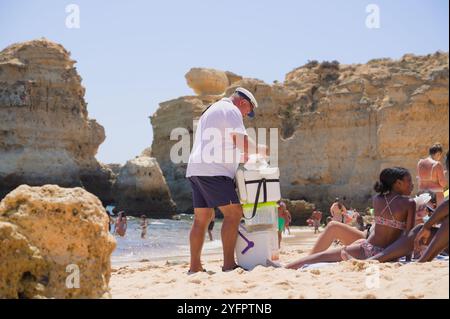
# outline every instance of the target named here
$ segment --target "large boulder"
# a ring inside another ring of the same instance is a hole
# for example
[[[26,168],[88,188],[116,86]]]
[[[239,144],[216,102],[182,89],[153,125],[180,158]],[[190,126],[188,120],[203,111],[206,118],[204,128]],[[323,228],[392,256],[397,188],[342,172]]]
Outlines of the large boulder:
[[[116,204],[118,210],[124,210],[127,214],[139,216],[143,214],[155,218],[168,218],[175,214],[176,210],[175,202],[172,201],[169,189],[166,183],[165,179],[156,159],[146,156],[140,156],[130,160],[121,168],[116,180],[114,190]]]
[[[196,94],[201,95],[218,95],[223,94],[225,90],[228,86],[230,82],[228,77],[225,72],[213,69],[201,68],[192,68],[185,76],[188,86],[192,88]],[[233,74],[230,74],[230,78],[233,79]]]
[[[0,298],[97,298],[109,296],[110,256],[116,245],[114,237],[108,231],[108,217],[99,199],[81,188],[64,188],[54,185],[47,185],[40,187],[33,187],[22,185],[7,195],[0,203]],[[79,287],[78,283],[77,274],[79,274]]]

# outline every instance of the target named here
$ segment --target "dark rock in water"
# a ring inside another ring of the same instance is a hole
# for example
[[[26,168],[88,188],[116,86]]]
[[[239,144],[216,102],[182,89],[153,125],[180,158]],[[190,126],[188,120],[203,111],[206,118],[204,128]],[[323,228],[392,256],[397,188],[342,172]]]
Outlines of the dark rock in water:
[[[118,211],[123,210],[129,215],[137,216],[144,215],[154,218],[169,218],[175,214],[176,210],[175,204],[171,198],[170,192],[160,168],[155,158],[142,156],[128,161],[121,169],[119,174],[116,180],[113,193]]]

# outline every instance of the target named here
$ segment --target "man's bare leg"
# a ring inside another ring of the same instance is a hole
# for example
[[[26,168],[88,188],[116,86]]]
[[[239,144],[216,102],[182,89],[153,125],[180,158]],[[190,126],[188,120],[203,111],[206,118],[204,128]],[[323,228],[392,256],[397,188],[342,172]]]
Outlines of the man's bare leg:
[[[238,230],[241,218],[243,214],[242,206],[239,204],[232,204],[228,205],[219,207],[224,216],[221,232],[223,251],[224,261],[223,270],[225,271],[234,269],[236,265],[234,254],[238,233]]]
[[[439,229],[431,240],[429,245],[422,255],[418,260],[418,262],[425,262],[433,260],[439,253],[448,247],[449,243],[449,220],[448,215],[441,224]]]
[[[190,272],[195,272],[204,271],[201,263],[201,253],[205,237],[205,234],[210,221],[213,208],[194,208],[194,222],[191,229],[190,234],[190,253],[191,257],[190,262]]]

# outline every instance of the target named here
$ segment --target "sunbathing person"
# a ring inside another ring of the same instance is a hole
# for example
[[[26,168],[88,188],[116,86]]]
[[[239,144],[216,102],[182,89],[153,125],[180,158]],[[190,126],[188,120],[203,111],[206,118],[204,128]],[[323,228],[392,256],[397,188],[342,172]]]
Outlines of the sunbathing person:
[[[448,248],[449,236],[448,224],[449,222],[449,205],[447,197],[436,209],[432,215],[424,225],[418,225],[410,232],[406,235],[400,238],[382,252],[370,258],[382,262],[393,261],[399,258],[412,253],[415,250],[420,250],[422,245],[428,245],[418,260],[420,262],[430,261],[440,253],[443,249]],[[446,162],[447,171],[449,168],[449,154],[447,151]],[[440,228],[432,227],[435,225],[441,223]]]
[[[322,262],[338,262],[350,258],[354,258],[363,260],[375,256],[397,240],[403,234],[408,232],[413,228],[415,219],[415,201],[409,198],[413,189],[413,185],[411,175],[407,169],[398,167],[384,169],[381,173],[380,177],[374,188],[379,194],[373,197],[374,217],[375,226],[367,239],[360,239],[349,245],[342,248],[332,249],[304,257],[286,266],[288,269],[297,269],[306,264],[312,264]]]

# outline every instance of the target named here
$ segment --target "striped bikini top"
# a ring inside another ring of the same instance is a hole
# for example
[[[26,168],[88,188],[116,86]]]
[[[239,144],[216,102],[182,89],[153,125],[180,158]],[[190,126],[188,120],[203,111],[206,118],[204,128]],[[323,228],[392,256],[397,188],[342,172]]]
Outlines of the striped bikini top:
[[[385,194],[384,196],[386,203],[386,205],[382,212],[381,212],[379,216],[375,216],[374,220],[376,224],[382,225],[401,230],[405,230],[406,228],[406,222],[402,222],[398,221],[395,219],[391,210],[390,205],[399,195],[394,196],[388,203],[387,198]],[[387,210],[385,209],[388,209],[392,219],[390,219],[382,217],[383,213]]]

